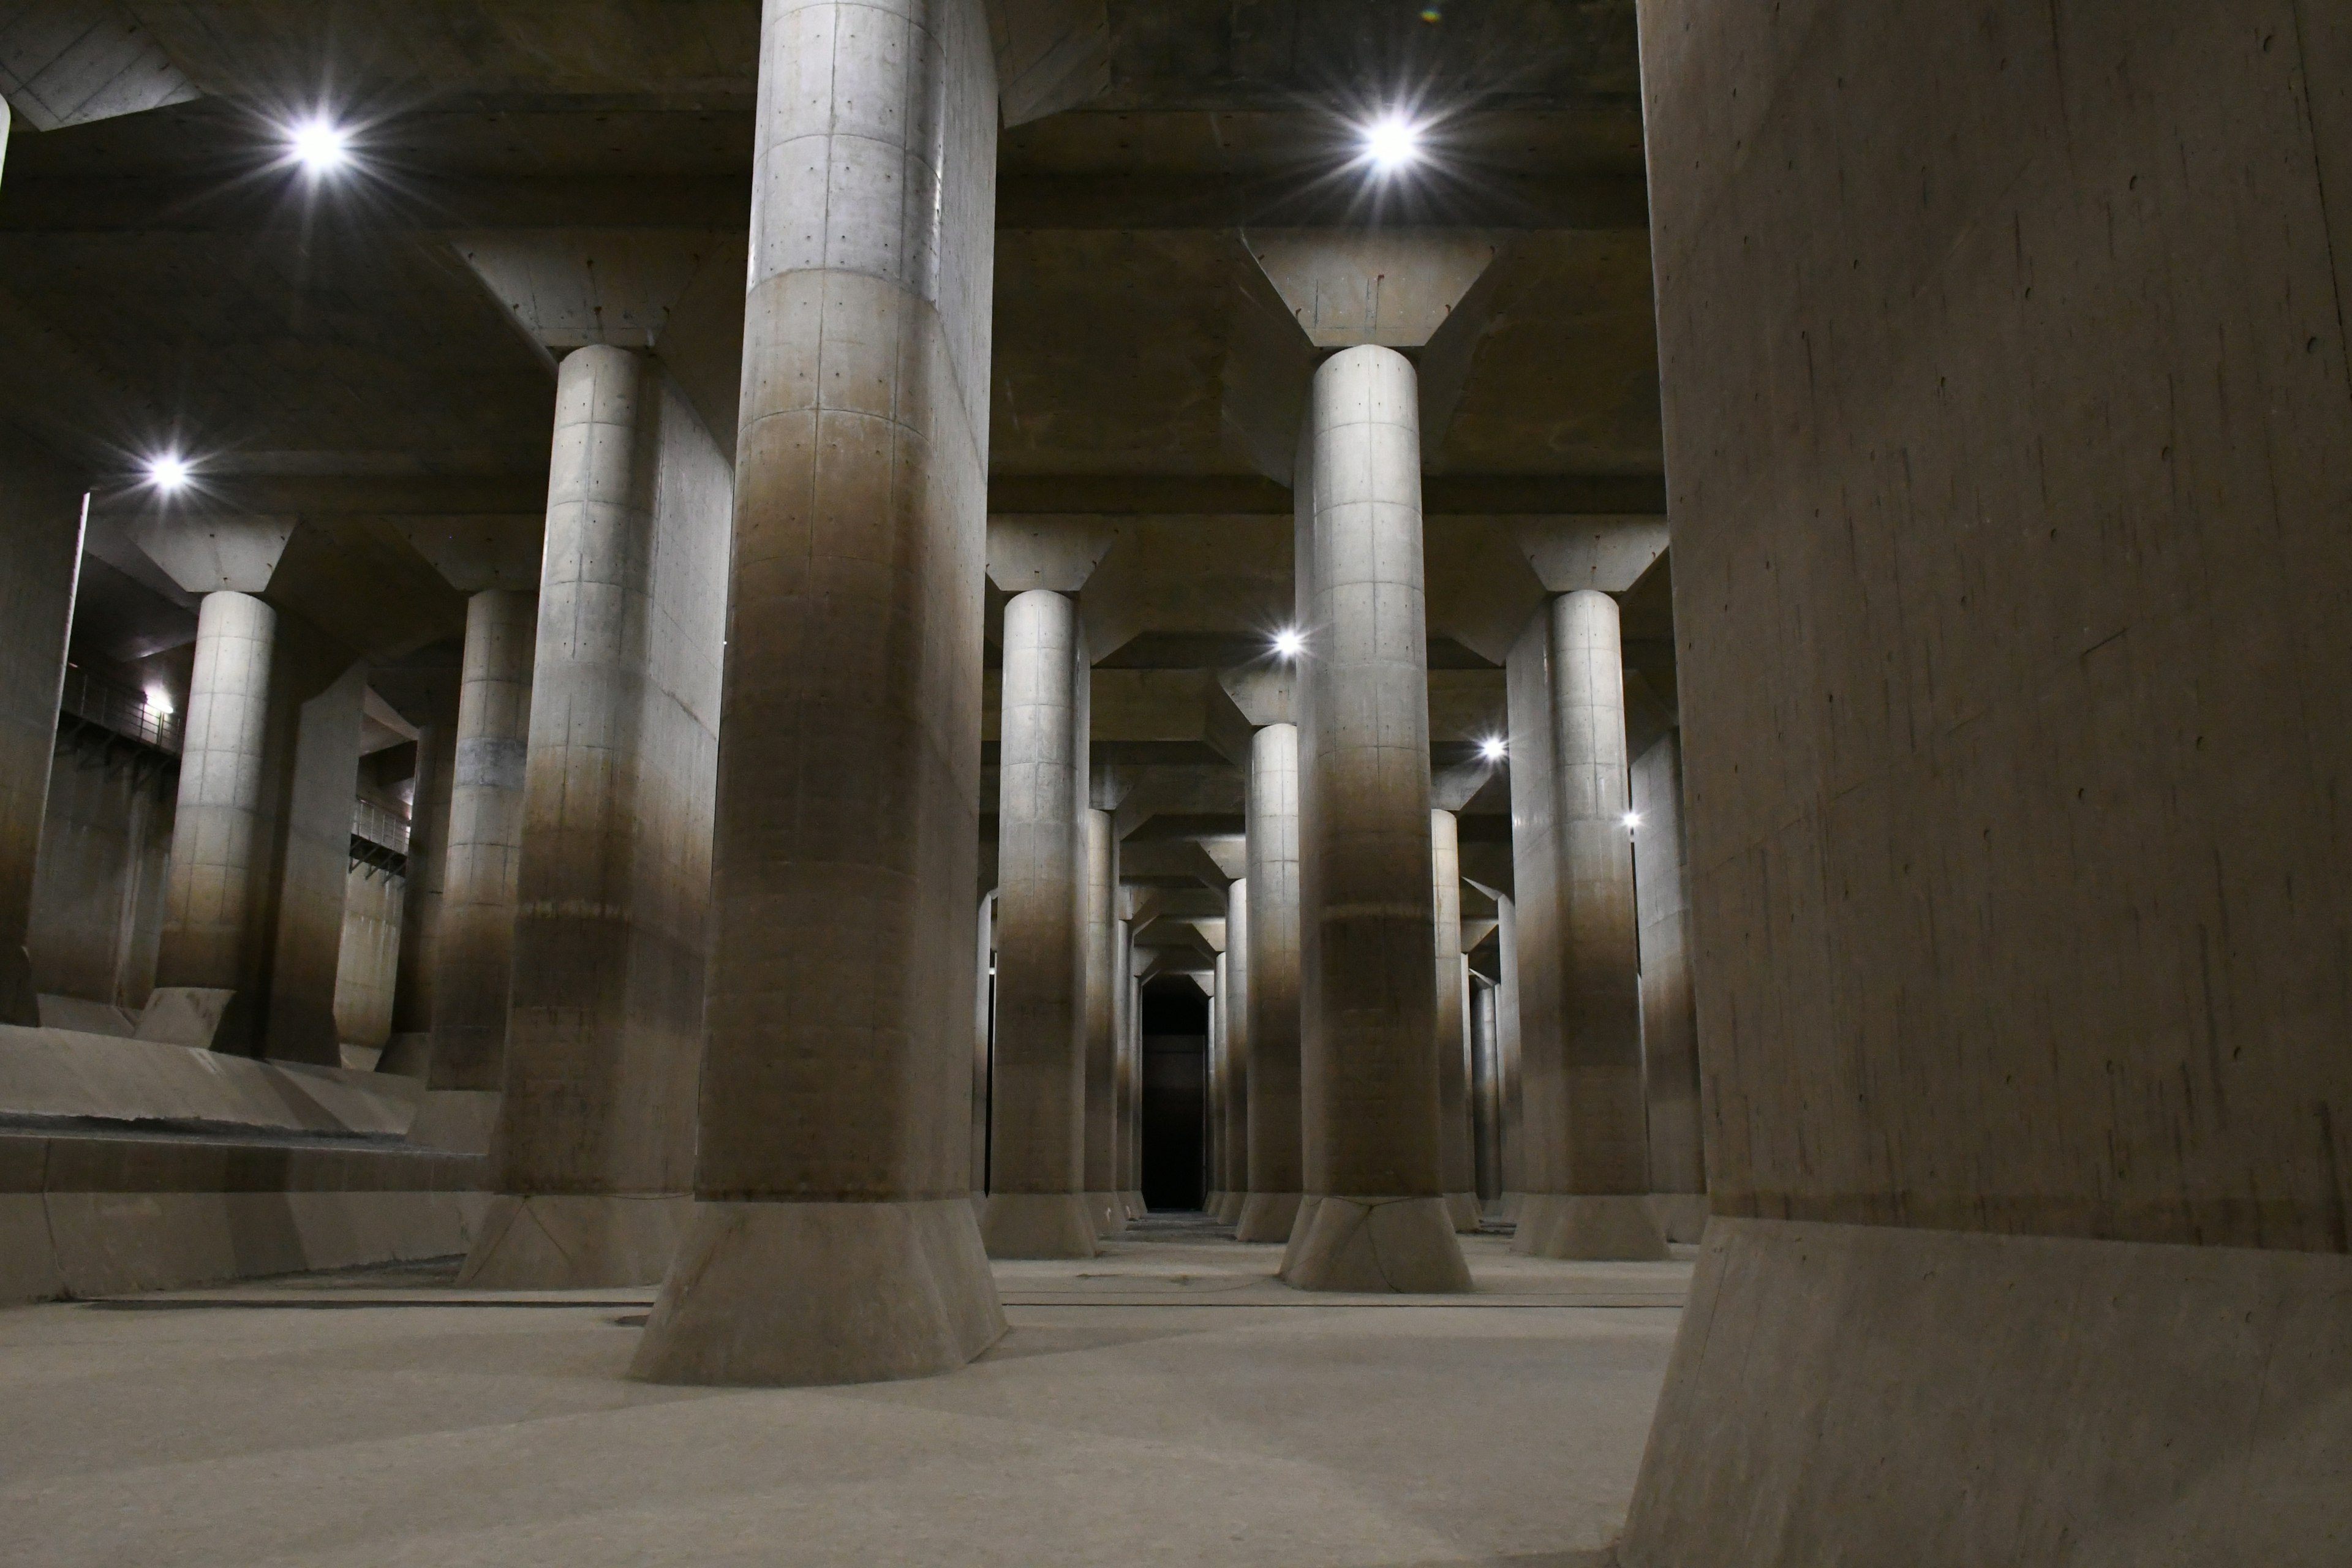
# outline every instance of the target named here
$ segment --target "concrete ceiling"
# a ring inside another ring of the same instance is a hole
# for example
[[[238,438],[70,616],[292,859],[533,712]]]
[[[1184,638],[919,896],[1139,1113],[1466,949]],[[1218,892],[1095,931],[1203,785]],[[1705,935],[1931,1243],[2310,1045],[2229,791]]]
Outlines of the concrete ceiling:
[[[1118,524],[1085,598],[1091,647],[1105,664],[1097,773],[1170,805],[1129,814],[1132,830],[1199,838],[1234,831],[1237,797],[1177,775],[1233,768],[1236,716],[1215,678],[1257,656],[1288,606],[1291,500],[1257,443],[1235,438],[1229,391],[1255,369],[1268,289],[1250,235],[1372,224],[1474,228],[1495,237],[1496,258],[1421,356],[1442,413],[1429,451],[1434,724],[1440,765],[1500,722],[1499,649],[1543,587],[1507,545],[1519,519],[1662,513],[1664,495],[1633,0],[1454,0],[1425,23],[1422,0],[1108,0],[1108,63],[1083,107],[1008,130],[1001,144],[991,510]],[[0,70],[47,83],[41,116],[20,115],[0,188],[0,412],[86,471],[98,489],[93,539],[135,528],[154,502],[132,483],[143,454],[181,447],[205,465],[197,509],[299,519],[270,597],[386,666],[457,635],[463,602],[426,559],[434,539],[543,509],[553,361],[485,285],[482,245],[531,232],[740,236],[746,222],[758,0],[72,0],[89,39],[117,28],[137,49],[69,58],[54,40]],[[1346,168],[1356,124],[1384,103],[1381,83],[1407,84],[1431,122],[1433,166],[1383,187]],[[100,642],[151,654],[188,637],[186,602],[110,550]],[[360,177],[317,186],[278,162],[278,127],[328,99],[359,128]],[[1624,595],[1647,712],[1672,713],[1672,608],[1662,561]],[[651,237],[630,243],[649,277],[665,267]]]

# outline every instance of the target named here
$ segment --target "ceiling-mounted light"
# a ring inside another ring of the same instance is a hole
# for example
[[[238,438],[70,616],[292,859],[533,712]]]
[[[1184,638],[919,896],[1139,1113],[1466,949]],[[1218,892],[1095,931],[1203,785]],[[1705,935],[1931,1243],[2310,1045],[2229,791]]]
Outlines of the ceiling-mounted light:
[[[168,493],[181,489],[189,482],[191,476],[189,466],[184,458],[174,454],[162,454],[148,460],[147,476],[149,483],[158,490]]]
[[[292,127],[287,132],[291,157],[313,175],[326,175],[350,163],[350,133],[323,114]]]
[[[1421,133],[1418,127],[1401,114],[1390,114],[1368,126],[1364,132],[1364,150],[1366,157],[1376,170],[1384,173],[1393,172],[1417,162],[1421,155]]]
[[[1284,629],[1276,634],[1274,639],[1274,651],[1278,657],[1287,659],[1297,658],[1303,653],[1306,644],[1305,635],[1295,629]]]
[[[1507,742],[1500,738],[1489,738],[1481,744],[1480,752],[1483,759],[1490,763],[1502,762],[1507,756]]]

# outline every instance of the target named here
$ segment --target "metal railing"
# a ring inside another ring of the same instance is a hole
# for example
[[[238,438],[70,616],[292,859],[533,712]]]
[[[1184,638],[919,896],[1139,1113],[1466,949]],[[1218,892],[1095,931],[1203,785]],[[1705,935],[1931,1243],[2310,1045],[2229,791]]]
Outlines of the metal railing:
[[[59,709],[65,715],[176,757],[183,751],[183,721],[178,713],[157,710],[140,689],[74,666],[66,671]]]
[[[410,846],[411,824],[392,812],[364,798],[355,798],[353,807],[352,836],[404,857]]]

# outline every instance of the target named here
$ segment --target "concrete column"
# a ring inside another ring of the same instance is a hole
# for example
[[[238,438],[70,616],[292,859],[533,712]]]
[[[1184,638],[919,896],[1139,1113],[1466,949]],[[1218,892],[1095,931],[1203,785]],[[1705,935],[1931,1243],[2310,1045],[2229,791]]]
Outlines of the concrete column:
[[[1391,350],[1363,346],[1339,353],[1318,371],[1313,391],[1312,549],[1306,565],[1310,613],[1301,690],[1311,717],[1301,844],[1306,886],[1301,925],[1316,928],[1303,974],[1302,1138],[1307,1199],[1286,1257],[1282,1278],[1298,1289],[1416,1291],[1467,1290],[1470,1279],[1443,1195],[1438,1112],[1425,637],[1417,383],[1412,364]]]
[[[206,595],[200,606],[194,663],[187,710],[156,985],[142,1033],[151,1035],[165,1015],[183,1012],[208,1020],[194,1037],[211,1038],[237,992],[252,992],[263,942],[266,847],[263,816],[276,612],[257,597],[225,590]],[[222,1045],[250,1033],[250,1027],[221,1031]],[[246,995],[247,1012],[261,999]]]
[[[1097,1226],[1085,1201],[1086,1021],[1083,925],[1088,815],[1082,805],[1076,605],[1064,595],[1040,589],[1015,596],[1005,608],[999,806],[998,1038],[995,1058],[991,1201],[982,1233],[992,1258],[1082,1258],[1093,1256]]]
[[[1475,1194],[1467,1067],[1468,1024],[1461,939],[1461,896],[1458,822],[1453,812],[1432,810],[1431,816],[1436,1020],[1442,1179],[1448,1210],[1457,1231],[1476,1231],[1480,1222]]]
[[[1548,623],[1551,879],[1547,961],[1556,976],[1549,988],[1556,1025],[1529,1034],[1524,1044],[1528,1194],[1519,1215],[1514,1250],[1549,1258],[1654,1260],[1668,1257],[1664,1235],[1646,1200],[1649,1174],[1642,1078],[1639,977],[1618,607],[1607,594],[1583,589],[1552,600]]]
[[[1482,1214],[1499,1203],[1502,1192],[1501,1171],[1502,1103],[1499,1051],[1496,1026],[1496,987],[1480,979],[1473,979],[1471,1008],[1475,1186]]]
[[[1225,953],[1222,956],[1217,1003],[1227,1076],[1223,1092],[1224,1132],[1221,1176],[1222,1196],[1217,1216],[1222,1222],[1237,1226],[1248,1196],[1249,1083],[1254,1065],[1254,1046],[1249,1031],[1248,996],[1250,992],[1248,886],[1245,878],[1229,886]]]
[[[977,920],[977,950],[974,987],[975,1001],[971,1076],[971,1191],[976,1199],[976,1213],[984,1213],[988,1169],[988,1128],[994,1012],[994,922],[997,895],[993,890],[981,900]]]
[[[1249,968],[1247,1014],[1251,1057],[1248,1088],[1247,1196],[1235,1230],[1238,1240],[1278,1244],[1290,1239],[1303,1189],[1300,1163],[1298,731],[1287,723],[1258,729],[1253,740],[1247,822],[1247,946]]]
[[[495,1142],[498,1191],[459,1279],[487,1289],[589,1289],[659,1281],[688,1219],[702,1010],[723,581],[709,566],[724,545],[729,514],[724,460],[656,363],[643,353],[599,345],[571,353],[560,370],[530,719],[505,1066]]]
[[[1085,849],[1082,921],[1083,1013],[1085,1090],[1084,1175],[1087,1209],[1100,1237],[1114,1235],[1125,1228],[1125,1209],[1117,1166],[1117,957],[1115,906],[1118,886],[1117,837],[1111,812],[1089,809],[1083,814]]]
[[[1640,942],[1643,1044],[1652,1202],[1670,1241],[1698,1241],[1704,1231],[1707,1211],[1695,1001],[1691,974],[1687,858],[1683,822],[1680,732],[1671,730],[1651,746],[1633,769],[1633,845]]]
[[[71,475],[45,462],[19,467],[3,456],[9,515],[0,521],[0,1024],[38,1026],[38,991],[27,949],[43,828],[47,814],[67,648],[77,594],[82,540],[80,489]],[[0,151],[5,151],[8,111],[0,102]]]
[[[838,0],[768,0],[763,18],[732,576],[695,1218],[637,1352],[635,1375],[681,1383],[818,1384],[931,1374],[963,1364],[1003,1333],[1003,1321],[969,1199],[969,924],[977,859],[995,94],[987,19],[980,0],[934,0],[894,11]]]
[[[411,1141],[469,1152],[487,1152],[503,1081],[538,605],[535,593],[487,589],[468,601],[437,947],[440,960],[434,1001],[432,1053],[427,1100],[410,1132]]]
[[[1527,1187],[1521,1055],[1522,1051],[1519,944],[1517,899],[1507,896],[1497,899],[1498,982],[1494,994],[1500,1110],[1499,1160],[1503,1217],[1516,1219]]]
[[[1207,1045],[1210,1062],[1224,1064],[1223,1088],[1212,1078],[1203,1113],[1213,1131],[1211,1158],[1204,1162],[1203,1182],[1214,1189],[1211,1216],[1222,1223],[1231,1223],[1226,1217],[1232,1174],[1229,1163],[1234,1139],[1231,1124],[1233,1068],[1227,1055],[1224,999],[1228,964],[1226,954],[1216,954],[1205,989],[1208,1005]]]

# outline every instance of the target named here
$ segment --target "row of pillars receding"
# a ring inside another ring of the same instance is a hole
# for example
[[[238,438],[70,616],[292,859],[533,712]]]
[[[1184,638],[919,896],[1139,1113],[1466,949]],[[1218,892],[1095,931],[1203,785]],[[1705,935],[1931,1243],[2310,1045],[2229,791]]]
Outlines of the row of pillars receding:
[[[920,1375],[963,1364],[1004,1331],[989,1256],[1082,1255],[1138,1203],[1139,1005],[1111,826],[1089,808],[1086,651],[1074,601],[1040,589],[1007,608],[993,975],[971,955],[980,825],[994,83],[985,20],[975,0],[942,0],[919,15],[812,0],[767,7],[729,575],[683,584],[721,551],[664,532],[663,498],[692,487],[645,354],[587,348],[562,363],[545,561],[537,593],[490,587],[472,600],[448,782],[429,1116],[498,1099],[495,1202],[466,1271],[480,1286],[665,1280],[634,1365],[657,1382],[816,1384]],[[1246,872],[1234,889],[1218,1035],[1243,1099],[1225,1122],[1225,1202],[1246,1237],[1287,1242],[1282,1277],[1306,1289],[1463,1290],[1471,1173],[1457,910],[1431,793],[1416,377],[1402,355],[1369,346],[1339,353],[1317,372],[1298,481],[1296,722],[1265,725],[1253,744]],[[1559,599],[1511,674],[1517,905],[1499,1015],[1519,1067],[1502,1143],[1527,1247],[1557,1254],[1659,1257],[1642,1133],[1641,1028],[1613,602],[1583,593]],[[239,646],[263,605],[208,600],[190,728],[190,773],[226,792],[209,844],[239,854]],[[205,894],[190,891],[166,940],[198,952]],[[992,1191],[975,1196],[975,1151],[986,1145]]]
[[[1454,813],[1432,806],[1416,376],[1404,357],[1370,346],[1339,353],[1317,373],[1297,487],[1297,622],[1306,640],[1292,679],[1294,723],[1264,724],[1251,744],[1244,874],[1232,883],[1212,994],[1211,1205],[1246,1241],[1286,1243],[1282,1279],[1304,1289],[1453,1291],[1471,1287],[1457,1235],[1481,1226],[1474,1084],[1489,1084],[1496,1102],[1483,1124],[1520,1250],[1555,1258],[1655,1259],[1668,1256],[1654,1187],[1620,638],[1615,601],[1597,591],[1561,595],[1538,617],[1510,663],[1515,896],[1502,893],[1502,994],[1475,996],[1462,947],[1461,869]],[[1107,814],[1087,804],[1087,660],[1076,605],[1066,594],[1039,588],[1013,597],[1004,616],[998,894],[982,910],[995,1002],[985,1248],[1000,1258],[1086,1258],[1132,1213],[1133,1106],[1118,1097],[1133,1043],[1113,1012],[1135,988],[1131,941],[1117,916],[1118,848]],[[1686,994],[1658,998],[1661,1029]],[[1696,1192],[1696,1172],[1666,1185]]]

